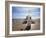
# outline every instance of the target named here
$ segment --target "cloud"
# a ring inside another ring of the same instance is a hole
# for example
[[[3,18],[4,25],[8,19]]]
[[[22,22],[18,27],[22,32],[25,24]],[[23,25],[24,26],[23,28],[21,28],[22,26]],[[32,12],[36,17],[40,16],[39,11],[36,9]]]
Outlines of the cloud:
[[[25,7],[12,7],[12,15],[14,19],[17,18],[25,18],[28,14],[33,17],[37,17],[35,16],[39,17],[40,15],[40,8],[32,7],[27,7],[29,8]]]

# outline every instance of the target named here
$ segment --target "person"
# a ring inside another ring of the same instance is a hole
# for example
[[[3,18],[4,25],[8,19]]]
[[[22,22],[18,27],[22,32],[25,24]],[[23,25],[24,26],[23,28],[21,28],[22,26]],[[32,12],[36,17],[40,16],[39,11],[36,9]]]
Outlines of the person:
[[[25,30],[30,30],[31,28],[31,17],[28,17],[27,24],[27,28],[26,26]]]

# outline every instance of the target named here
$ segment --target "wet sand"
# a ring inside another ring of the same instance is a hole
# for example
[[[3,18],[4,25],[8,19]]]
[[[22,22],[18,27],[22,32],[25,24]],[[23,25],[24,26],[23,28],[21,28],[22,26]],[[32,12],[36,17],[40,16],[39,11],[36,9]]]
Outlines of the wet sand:
[[[12,30],[15,31],[19,31],[23,30],[24,31],[27,26],[27,24],[22,24],[23,21],[19,21],[21,20],[17,21],[13,21]],[[40,30],[40,22],[36,21],[35,20],[35,24],[31,24],[31,29],[29,30]]]

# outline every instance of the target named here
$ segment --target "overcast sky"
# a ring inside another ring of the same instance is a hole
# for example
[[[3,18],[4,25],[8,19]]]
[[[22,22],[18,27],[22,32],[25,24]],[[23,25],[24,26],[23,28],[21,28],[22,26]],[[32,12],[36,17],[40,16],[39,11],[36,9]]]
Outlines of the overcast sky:
[[[16,18],[21,19],[26,18],[27,15],[29,15],[33,18],[31,19],[36,19],[40,17],[40,8],[36,7],[38,8],[34,7],[12,7],[12,18],[15,19]]]

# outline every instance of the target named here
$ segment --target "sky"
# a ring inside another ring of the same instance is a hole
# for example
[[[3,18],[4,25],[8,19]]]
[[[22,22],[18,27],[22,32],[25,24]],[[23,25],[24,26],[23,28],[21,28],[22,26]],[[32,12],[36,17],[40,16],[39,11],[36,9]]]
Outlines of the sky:
[[[40,17],[40,8],[36,7],[14,7],[13,5],[12,10],[12,19],[17,19],[15,18],[19,19],[23,19],[27,17],[25,16],[29,16],[28,15],[32,17],[32,19],[36,19]]]

